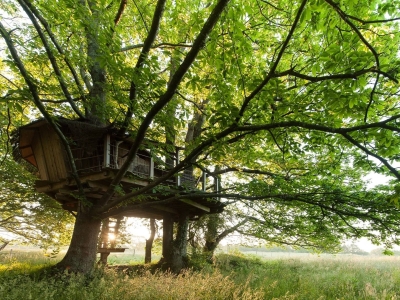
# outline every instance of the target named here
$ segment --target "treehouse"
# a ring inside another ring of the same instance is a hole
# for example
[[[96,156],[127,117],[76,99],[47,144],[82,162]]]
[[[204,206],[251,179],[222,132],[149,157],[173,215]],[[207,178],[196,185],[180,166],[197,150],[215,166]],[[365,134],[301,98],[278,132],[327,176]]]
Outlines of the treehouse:
[[[75,164],[80,180],[84,187],[87,198],[92,199],[100,199],[120,167],[125,163],[129,149],[133,143],[133,139],[129,137],[120,137],[115,129],[107,127],[99,127],[86,122],[75,121],[60,119],[58,123],[61,130],[68,140],[70,145]],[[77,211],[77,199],[73,196],[77,191],[77,185],[71,174],[71,170],[65,150],[56,133],[45,120],[39,120],[19,128],[19,150],[22,158],[37,168],[39,180],[35,181],[37,191],[45,193],[62,204],[63,208],[70,211]],[[161,219],[166,211],[177,216],[184,214],[192,218],[208,213],[222,212],[223,206],[218,200],[198,197],[191,199],[190,193],[199,189],[205,191],[207,186],[214,184],[214,191],[218,189],[217,179],[204,172],[196,177],[193,172],[183,172],[169,179],[163,185],[163,196],[158,200],[163,200],[172,195],[179,193],[187,193],[187,197],[165,205],[155,203],[148,207],[135,210],[128,210],[122,213],[125,216]],[[160,158],[151,154],[152,150],[167,146],[153,141],[145,141],[130,165],[127,173],[121,181],[121,186],[125,192],[145,186],[162,176],[179,162],[179,147],[173,147],[174,152],[168,152],[168,157]]]
[[[57,122],[61,131],[68,140],[80,181],[83,186],[86,198],[94,203],[102,197],[121,166],[126,162],[128,152],[134,141],[131,137],[118,135],[118,130],[110,127],[99,127],[87,122],[59,119]],[[32,165],[37,169],[36,191],[45,193],[60,203],[64,209],[73,212],[77,211],[78,201],[76,196],[78,192],[77,184],[73,178],[70,165],[64,148],[57,134],[47,121],[42,119],[20,127],[18,144],[20,157]],[[205,192],[203,197],[191,197],[194,191],[206,191],[210,186],[213,192],[218,191],[218,179],[198,170],[183,171],[165,181],[161,186],[162,192],[154,194],[151,190],[147,195],[151,196],[151,202],[145,206],[129,207],[112,218],[131,217],[163,219],[166,215],[176,221],[183,216],[193,219],[205,214],[221,212],[224,205],[216,198],[208,198]],[[152,141],[145,141],[131,163],[128,170],[122,180],[120,186],[125,193],[145,186],[164,175],[179,162],[180,148]],[[100,243],[99,253],[105,252],[109,254],[111,245],[104,238]],[[162,201],[177,194],[186,196],[176,201]],[[101,236],[108,236],[104,229],[110,226],[105,225]],[[164,151],[156,151],[165,147]],[[163,153],[161,158],[157,153]]]

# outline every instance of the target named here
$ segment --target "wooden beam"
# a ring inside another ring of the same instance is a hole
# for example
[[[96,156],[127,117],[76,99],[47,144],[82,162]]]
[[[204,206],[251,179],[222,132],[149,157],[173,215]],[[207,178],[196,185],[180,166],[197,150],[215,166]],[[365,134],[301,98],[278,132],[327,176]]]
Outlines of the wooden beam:
[[[142,210],[127,210],[120,214],[121,215],[128,217],[145,218],[151,218],[158,219],[158,220],[163,218],[163,214],[161,213],[162,212],[158,213],[154,211],[151,212]]]
[[[133,184],[141,186],[146,186],[150,183],[148,181],[135,179],[131,178],[124,177],[121,181],[122,182]]]
[[[159,210],[169,212],[174,214],[178,214],[178,212],[174,209],[173,208],[160,205],[152,205],[151,207]]]
[[[55,182],[44,180],[40,180],[36,181],[35,186],[36,190],[39,192],[44,192],[57,191],[62,188],[64,188],[67,186],[72,186],[76,185],[75,180],[71,180],[66,179],[56,182]],[[97,181],[109,179],[112,179],[114,174],[108,171],[103,171],[81,176],[80,178],[82,183],[84,183],[90,181]]]
[[[210,212],[210,208],[200,204],[188,199],[180,199],[179,201],[183,202],[184,203],[188,204],[192,206],[200,209],[207,212]]]
[[[110,136],[111,135],[107,134],[104,141],[104,159],[103,166],[107,168],[108,167],[110,167],[110,163],[111,149],[111,145]]]

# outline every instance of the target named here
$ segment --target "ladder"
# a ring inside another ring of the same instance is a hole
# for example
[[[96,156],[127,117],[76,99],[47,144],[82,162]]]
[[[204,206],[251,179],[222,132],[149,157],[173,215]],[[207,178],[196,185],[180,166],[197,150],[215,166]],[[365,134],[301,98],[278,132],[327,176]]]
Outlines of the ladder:
[[[126,248],[121,248],[116,246],[118,236],[121,223],[123,217],[109,217],[111,218],[104,219],[102,225],[98,246],[98,253],[100,253],[100,258],[99,263],[103,264],[107,264],[107,259],[111,252],[124,252]]]

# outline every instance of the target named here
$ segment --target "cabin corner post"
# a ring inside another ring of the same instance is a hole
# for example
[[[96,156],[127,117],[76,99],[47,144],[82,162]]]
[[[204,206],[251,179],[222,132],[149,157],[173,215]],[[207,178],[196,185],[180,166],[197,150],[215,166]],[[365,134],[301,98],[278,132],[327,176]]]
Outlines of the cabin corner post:
[[[149,175],[150,179],[154,179],[154,160],[152,154],[150,156],[150,168],[149,172],[150,170]]]
[[[103,166],[106,168],[110,167],[110,163],[111,149],[111,139],[110,134],[107,134],[104,139],[104,159]]]

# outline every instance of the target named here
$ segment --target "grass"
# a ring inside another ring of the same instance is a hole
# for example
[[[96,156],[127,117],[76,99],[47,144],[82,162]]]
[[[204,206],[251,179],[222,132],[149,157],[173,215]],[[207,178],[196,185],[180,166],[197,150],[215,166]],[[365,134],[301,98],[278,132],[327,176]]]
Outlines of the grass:
[[[283,259],[263,258],[252,256],[245,256],[239,253],[218,255],[214,265],[205,265],[201,271],[187,271],[177,276],[167,273],[145,271],[130,273],[111,268],[104,270],[99,269],[89,276],[69,274],[65,273],[58,276],[38,276],[39,272],[54,264],[57,260],[45,258],[40,254],[16,253],[11,257],[0,252],[0,299],[97,299],[248,299],[346,299],[400,299],[400,257],[337,256],[321,257],[309,255]],[[137,261],[128,255],[123,262],[123,256],[115,258],[115,262],[126,263],[137,263]]]

